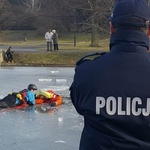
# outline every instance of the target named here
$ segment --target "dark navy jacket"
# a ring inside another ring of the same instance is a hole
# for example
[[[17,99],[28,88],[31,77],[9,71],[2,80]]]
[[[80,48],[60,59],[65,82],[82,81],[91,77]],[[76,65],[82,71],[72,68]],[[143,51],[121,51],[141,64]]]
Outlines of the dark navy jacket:
[[[147,50],[149,41],[148,37],[143,32],[139,31],[120,31],[113,34],[110,43],[111,48],[110,52],[104,55],[96,57],[94,60],[84,61],[76,67],[75,72],[74,80],[70,88],[70,92],[72,101],[78,113],[84,116],[84,127],[81,138],[80,145],[80,150],[150,150],[150,55]]]

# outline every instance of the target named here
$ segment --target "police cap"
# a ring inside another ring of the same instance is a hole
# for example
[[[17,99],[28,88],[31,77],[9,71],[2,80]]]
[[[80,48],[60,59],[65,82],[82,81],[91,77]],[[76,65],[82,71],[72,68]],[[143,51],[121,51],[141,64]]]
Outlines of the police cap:
[[[146,27],[148,24],[149,26],[150,14],[150,8],[147,3],[146,0],[117,0],[114,7],[113,13],[111,19],[110,19],[113,25],[118,26],[129,26]],[[143,21],[140,21],[136,22],[128,18],[133,18],[133,17],[141,19]]]

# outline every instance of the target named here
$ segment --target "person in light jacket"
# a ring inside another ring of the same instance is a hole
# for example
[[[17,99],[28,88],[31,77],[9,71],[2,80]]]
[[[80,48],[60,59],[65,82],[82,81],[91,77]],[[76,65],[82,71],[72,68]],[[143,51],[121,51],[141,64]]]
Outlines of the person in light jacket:
[[[50,28],[48,32],[46,32],[45,37],[47,44],[47,51],[52,51],[52,45],[53,39],[52,38],[53,34]]]

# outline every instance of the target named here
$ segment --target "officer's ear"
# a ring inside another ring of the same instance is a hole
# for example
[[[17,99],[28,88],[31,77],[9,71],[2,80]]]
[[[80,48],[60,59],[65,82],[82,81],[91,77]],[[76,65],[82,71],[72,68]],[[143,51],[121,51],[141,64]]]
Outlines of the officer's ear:
[[[114,33],[115,31],[115,27],[112,23],[111,21],[109,22],[110,26],[110,34]]]
[[[146,27],[147,25],[146,32],[147,34],[150,38],[150,21],[146,21]]]
[[[149,37],[150,39],[150,25],[147,29],[147,34]]]

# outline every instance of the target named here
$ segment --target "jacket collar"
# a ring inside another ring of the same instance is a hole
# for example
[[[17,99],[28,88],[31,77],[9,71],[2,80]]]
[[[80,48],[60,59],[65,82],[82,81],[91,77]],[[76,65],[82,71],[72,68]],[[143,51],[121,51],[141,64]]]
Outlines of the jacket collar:
[[[121,51],[129,51],[146,50],[146,52],[149,48],[149,39],[148,37],[144,32],[136,30],[121,30],[119,31],[118,29],[118,31],[112,34],[110,41],[110,49],[111,51],[115,48],[119,46]]]

